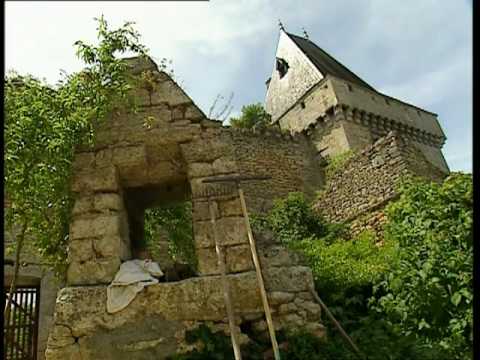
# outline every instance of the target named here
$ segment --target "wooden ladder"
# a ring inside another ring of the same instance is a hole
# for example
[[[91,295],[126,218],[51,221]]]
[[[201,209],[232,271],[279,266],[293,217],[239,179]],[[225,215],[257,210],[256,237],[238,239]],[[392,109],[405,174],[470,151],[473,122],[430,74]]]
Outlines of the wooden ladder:
[[[280,354],[277,340],[276,339],[275,331],[264,283],[259,260],[247,210],[243,190],[240,185],[240,181],[265,180],[270,179],[270,177],[262,176],[224,176],[220,177],[210,177],[203,180],[204,183],[234,182],[239,196],[242,210],[242,214],[244,219],[252,257],[256,272],[256,277],[259,288],[272,346],[275,360],[280,360]],[[241,354],[236,331],[234,313],[229,285],[226,275],[226,267],[224,247],[219,245],[218,234],[216,225],[215,212],[210,196],[208,199],[209,209],[214,236],[215,246],[221,276],[225,302],[229,324],[231,339],[235,357],[235,360],[241,360]]]

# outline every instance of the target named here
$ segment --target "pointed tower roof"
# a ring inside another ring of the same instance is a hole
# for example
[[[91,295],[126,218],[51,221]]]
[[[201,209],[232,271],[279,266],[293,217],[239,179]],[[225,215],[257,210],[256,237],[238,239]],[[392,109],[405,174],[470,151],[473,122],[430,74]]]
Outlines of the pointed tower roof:
[[[289,37],[310,60],[325,77],[328,73],[334,76],[351,82],[367,88],[373,91],[377,91],[375,89],[346,67],[314,43],[308,39],[289,33],[285,31],[285,32]]]

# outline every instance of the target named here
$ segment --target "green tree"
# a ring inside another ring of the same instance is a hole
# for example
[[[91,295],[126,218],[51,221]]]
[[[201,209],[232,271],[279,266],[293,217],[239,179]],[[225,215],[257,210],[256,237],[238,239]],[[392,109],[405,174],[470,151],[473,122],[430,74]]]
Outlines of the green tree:
[[[197,268],[197,261],[193,236],[192,213],[192,203],[189,201],[180,203],[147,209],[145,212],[145,236],[147,245],[155,252],[155,242],[158,238],[159,229],[162,229],[168,233],[169,253],[175,261],[186,263],[195,271]]]
[[[387,317],[405,335],[413,334],[428,346],[440,346],[450,359],[466,359],[471,358],[473,335],[473,273],[473,183],[471,174],[453,173],[441,184],[412,179],[405,182],[400,190],[401,198],[387,207],[388,221],[385,237],[399,242],[399,260],[391,270],[385,280],[378,285],[376,293],[381,296],[378,301],[374,301],[376,310]]]
[[[231,127],[238,128],[257,129],[264,128],[269,125],[271,117],[265,110],[262,104],[258,103],[247,105],[242,107],[240,117],[236,118],[232,117],[230,120]]]
[[[77,55],[87,67],[79,73],[63,76],[56,86],[52,86],[31,76],[21,76],[15,73],[8,74],[5,79],[4,113],[5,117],[4,128],[4,178],[5,190],[10,204],[5,213],[6,229],[16,234],[14,276],[4,314],[8,318],[12,295],[15,290],[18,275],[21,251],[26,238],[31,239],[43,257],[61,274],[65,264],[69,219],[72,199],[68,189],[75,148],[79,145],[93,144],[95,127],[117,102],[127,98],[131,86],[126,75],[126,64],[117,56],[128,51],[143,56],[147,50],[139,41],[139,35],[128,22],[119,28],[111,30],[103,17],[97,19],[98,46],[86,44],[80,40],[75,43]]]

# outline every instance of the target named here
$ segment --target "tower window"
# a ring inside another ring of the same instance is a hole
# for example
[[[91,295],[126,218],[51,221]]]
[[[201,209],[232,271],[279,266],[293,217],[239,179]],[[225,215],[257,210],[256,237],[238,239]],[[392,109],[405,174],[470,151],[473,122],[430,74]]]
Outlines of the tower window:
[[[351,93],[353,91],[353,87],[349,84],[347,84],[348,89]]]
[[[288,63],[283,59],[279,58],[277,58],[276,61],[276,69],[279,73],[280,78],[283,78],[288,71],[289,67]]]
[[[305,102],[302,101],[300,104],[301,108],[304,109],[305,109],[306,105],[305,106]]]

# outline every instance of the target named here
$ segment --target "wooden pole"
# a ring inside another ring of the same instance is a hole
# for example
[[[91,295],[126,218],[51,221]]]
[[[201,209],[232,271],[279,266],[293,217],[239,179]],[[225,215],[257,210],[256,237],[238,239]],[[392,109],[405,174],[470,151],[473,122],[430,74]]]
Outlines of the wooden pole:
[[[237,340],[233,306],[232,306],[230,290],[228,282],[226,276],[226,272],[225,255],[223,247],[219,245],[215,216],[215,212],[210,198],[208,201],[211,220],[212,225],[215,244],[216,253],[217,253],[218,264],[221,274],[222,283],[224,295],[224,299],[229,323],[230,333],[231,340],[234,352],[235,360],[242,360],[240,349]]]
[[[353,341],[345,331],[340,324],[331,313],[328,308],[318,295],[314,288],[310,287],[309,289],[311,293],[315,300],[319,303],[322,308],[326,313],[329,318],[333,323],[340,333],[341,335],[353,349],[354,351],[360,359],[364,359],[365,358]]]
[[[236,181],[236,185],[238,190],[239,195],[243,214],[245,221],[246,228],[251,250],[252,256],[256,271],[257,281],[259,285],[260,291],[268,328],[273,349],[274,355],[275,360],[280,360],[280,354],[278,344],[276,338],[275,331],[272,319],[269,305],[262,275],[261,268],[256,248],[255,242],[251,228],[246,206],[244,195],[243,191],[238,181]]]

